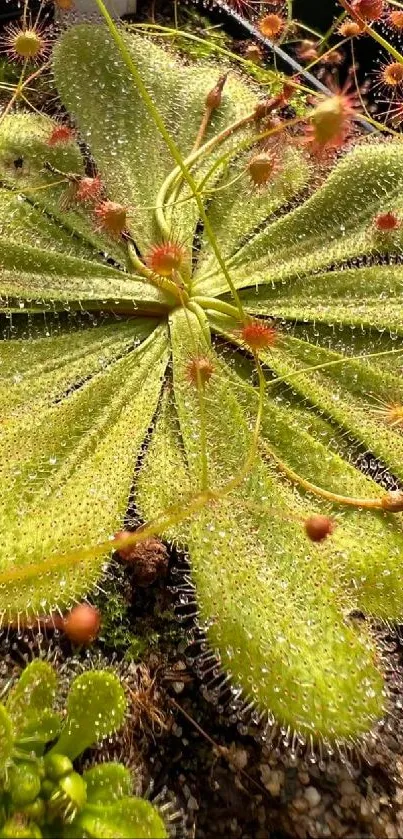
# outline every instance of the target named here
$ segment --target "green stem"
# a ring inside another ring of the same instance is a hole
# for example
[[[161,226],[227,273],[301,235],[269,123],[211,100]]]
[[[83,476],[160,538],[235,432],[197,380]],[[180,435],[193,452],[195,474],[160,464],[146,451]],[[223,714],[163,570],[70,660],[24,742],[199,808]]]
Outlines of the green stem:
[[[258,399],[258,407],[250,450],[242,468],[239,474],[226,484],[225,489],[225,494],[230,492],[242,483],[247,476],[255,459],[258,449],[260,432],[262,423],[266,384],[266,380],[264,376],[261,364],[258,357],[254,352],[254,360],[257,368],[259,384]]]
[[[200,306],[195,298],[193,298],[186,303],[186,308],[191,311],[196,316],[198,320],[205,339],[209,347],[211,344],[211,333],[209,323],[204,311]],[[238,314],[236,308],[235,310]]]
[[[216,311],[229,316],[235,320],[239,320],[239,315],[238,311],[234,306],[223,301],[215,298],[200,296],[192,296],[192,301],[198,304],[203,309]]]
[[[165,213],[167,198],[176,181],[183,173],[183,166],[177,165],[167,176],[161,186],[157,196],[155,214],[156,222],[162,234],[166,239],[170,239],[170,230]],[[253,113],[235,122],[213,137],[199,148],[193,151],[182,162],[187,169],[194,165],[203,156],[211,152],[216,145],[221,143],[237,130],[247,124],[254,119],[254,114]],[[195,186],[196,191],[197,193],[197,186]]]
[[[335,493],[320,487],[303,478],[290,467],[283,462],[275,453],[265,440],[261,444],[264,453],[270,460],[274,461],[277,467],[294,483],[316,496],[333,503],[360,509],[381,510],[392,512],[400,512],[397,498],[395,506],[399,509],[393,509],[393,498],[389,493],[379,498],[366,498],[350,497]]]
[[[207,431],[205,401],[205,388],[201,376],[200,371],[196,366],[196,378],[199,413],[200,452],[201,466],[201,491],[204,492],[208,490],[208,468],[207,445]],[[199,345],[194,336],[191,319],[189,315],[189,309],[196,317],[200,325],[202,321],[200,317],[203,313],[195,303],[192,307],[185,307],[184,310],[193,346],[194,357],[197,358],[200,353]],[[204,327],[202,326],[203,335],[204,333]]]

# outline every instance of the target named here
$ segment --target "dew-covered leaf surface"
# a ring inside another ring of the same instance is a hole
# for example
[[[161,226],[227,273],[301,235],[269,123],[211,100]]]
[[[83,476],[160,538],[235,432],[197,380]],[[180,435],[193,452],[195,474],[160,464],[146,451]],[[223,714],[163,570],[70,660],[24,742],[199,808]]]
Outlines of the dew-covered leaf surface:
[[[204,203],[208,224],[201,229],[195,196],[181,177],[114,41],[103,26],[83,24],[65,30],[54,51],[54,73],[60,96],[75,125],[75,135],[61,147],[48,146],[48,118],[19,113],[0,124],[0,311],[2,340],[0,346],[0,613],[4,620],[65,607],[92,588],[109,556],[106,543],[121,527],[133,494],[144,521],[164,516],[160,535],[188,549],[201,619],[211,644],[235,682],[264,711],[303,734],[333,739],[358,737],[382,714],[384,695],[378,658],[368,634],[357,629],[348,615],[357,608],[384,620],[402,619],[403,603],[400,566],[403,546],[401,515],[332,502],[328,494],[376,501],[385,495],[383,483],[396,488],[402,478],[403,387],[401,383],[402,277],[401,227],[386,235],[375,228],[375,216],[384,211],[402,212],[403,146],[396,142],[358,142],[323,172],[293,134],[266,141],[277,160],[270,181],[256,189],[247,171],[258,126],[251,116],[260,92],[231,69],[223,91],[222,104],[213,114],[199,153],[190,159],[208,94],[226,69],[220,65],[185,64],[155,40],[123,32],[124,42],[152,100],[190,170]],[[81,155],[84,140],[108,200],[122,204],[128,213],[124,237],[101,230],[93,208],[66,197],[66,178],[58,184],[56,171],[82,176],[89,161]],[[182,279],[192,299],[188,308],[156,279],[139,268],[139,259],[164,238],[163,220],[173,242],[186,250]],[[266,391],[259,402],[257,366],[241,338],[241,316],[232,310],[228,279],[216,259],[219,248],[244,307],[244,315],[265,317],[277,332],[273,345],[258,352]],[[305,518],[317,512],[332,516],[336,529],[324,543],[311,543],[304,529]],[[116,801],[108,826],[137,818]],[[200,357],[209,373],[205,382],[193,372]],[[242,126],[216,137],[242,119]]]

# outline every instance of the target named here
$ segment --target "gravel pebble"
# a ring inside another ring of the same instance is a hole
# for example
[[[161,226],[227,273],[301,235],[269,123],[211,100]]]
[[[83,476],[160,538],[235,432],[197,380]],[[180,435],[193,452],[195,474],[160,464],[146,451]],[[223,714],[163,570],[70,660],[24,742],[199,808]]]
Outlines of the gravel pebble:
[[[308,802],[311,809],[317,807],[321,800],[321,796],[317,789],[313,786],[309,786],[305,789],[304,794]]]

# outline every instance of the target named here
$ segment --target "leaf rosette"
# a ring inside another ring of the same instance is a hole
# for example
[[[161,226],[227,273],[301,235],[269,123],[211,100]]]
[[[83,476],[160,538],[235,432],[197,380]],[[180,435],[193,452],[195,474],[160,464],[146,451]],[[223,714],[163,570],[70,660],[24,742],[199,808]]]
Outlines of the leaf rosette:
[[[119,530],[133,494],[143,519],[161,521],[160,534],[188,547],[200,614],[211,644],[235,682],[263,710],[306,737],[355,738],[368,730],[384,709],[383,681],[373,644],[365,628],[359,632],[348,617],[353,608],[389,621],[401,618],[403,608],[400,563],[403,541],[401,516],[384,506],[385,490],[378,479],[385,465],[398,482],[402,477],[403,445],[399,422],[391,422],[387,408],[402,402],[399,350],[402,330],[401,231],[383,236],[372,223],[378,213],[401,210],[403,149],[399,142],[357,143],[322,177],[313,177],[312,164],[290,134],[270,147],[275,156],[271,177],[256,189],[247,174],[258,131],[254,114],[260,93],[232,69],[196,149],[207,96],[226,67],[200,63],[186,66],[153,40],[128,32],[115,37],[106,27],[82,24],[66,29],[54,50],[54,75],[60,95],[76,126],[76,136],[49,147],[50,120],[44,116],[21,113],[7,116],[0,125],[0,287],[2,303],[0,459],[1,497],[0,608],[4,621],[68,606],[96,583],[109,556],[108,541]],[[123,236],[111,236],[86,203],[66,199],[69,172],[84,178],[84,162],[78,138],[90,148],[107,200],[126,208],[127,227]],[[331,536],[320,545],[309,542],[302,522],[313,513],[332,515],[336,525]],[[271,346],[246,347],[241,328],[257,316],[278,336]],[[153,271],[168,241],[178,247],[170,277]],[[370,451],[372,468],[365,472],[356,465]]]

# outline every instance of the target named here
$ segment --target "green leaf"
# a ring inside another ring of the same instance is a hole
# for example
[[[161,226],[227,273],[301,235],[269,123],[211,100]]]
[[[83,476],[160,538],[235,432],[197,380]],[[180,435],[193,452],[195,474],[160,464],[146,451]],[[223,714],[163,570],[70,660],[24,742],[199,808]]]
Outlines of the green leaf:
[[[403,268],[398,265],[375,265],[370,267],[346,268],[341,271],[322,273],[309,277],[297,278],[281,285],[280,290],[276,284],[272,286],[262,285],[253,291],[249,290],[242,293],[242,301],[248,311],[258,314],[265,314],[292,322],[313,321],[319,323],[359,326],[391,331],[398,335],[402,335],[403,311],[402,297],[403,283]]]
[[[52,709],[55,701],[57,685],[57,678],[54,668],[45,661],[35,660],[27,665],[20,675],[18,680],[7,696],[7,709],[13,720],[17,733],[21,734],[24,729],[27,717],[38,718],[44,711]]]
[[[148,251],[156,235],[153,213],[158,191],[167,175],[175,166],[123,63],[115,44],[104,27],[84,24],[69,29],[58,43],[54,55],[54,69],[57,86],[63,101],[76,119],[82,134],[89,144],[111,198],[131,208],[130,227],[137,244],[143,253]],[[166,50],[146,38],[127,33],[125,40],[145,84],[181,151],[185,155],[191,152],[203,114],[206,95],[216,83],[219,75],[213,66],[185,67]],[[256,99],[249,89],[233,78],[226,87],[222,107],[212,119],[212,129],[218,131],[220,127],[250,111]],[[184,204],[175,211],[174,237],[190,247],[196,220],[193,201],[190,209]],[[180,200],[190,197],[184,190]],[[208,169],[214,160],[209,157]]]
[[[110,806],[87,806],[82,814],[76,820],[71,827],[67,828],[64,835],[73,839],[81,837],[84,831],[86,836],[92,839],[130,839],[141,836],[141,839],[168,839],[168,833],[163,820],[157,809],[148,801],[138,798],[125,798]]]
[[[0,123],[0,178],[16,196],[17,202],[23,202],[23,210],[12,212],[8,228],[16,220],[15,228],[12,232],[13,239],[24,242],[24,227],[35,238],[35,229],[38,243],[44,231],[53,229],[53,243],[50,236],[47,246],[55,250],[59,242],[63,241],[65,253],[95,259],[101,259],[96,255],[106,251],[124,266],[127,260],[124,245],[100,233],[90,207],[79,205],[68,182],[59,175],[46,169],[47,163],[64,173],[80,176],[84,175],[84,163],[78,143],[73,139],[50,147],[47,142],[55,124],[48,117],[37,114],[20,113],[8,116]],[[4,214],[0,211],[0,229],[4,235]],[[17,169],[14,164],[15,159],[21,164]]]
[[[0,776],[3,774],[11,758],[14,747],[14,731],[12,719],[3,704],[0,704]]]
[[[345,260],[390,250],[400,251],[400,233],[393,237],[381,237],[375,233],[372,222],[376,214],[390,207],[398,209],[400,205],[403,151],[399,141],[386,144],[365,144],[350,151],[338,164],[325,182],[305,203],[266,226],[246,243],[227,263],[234,270],[233,280],[238,288],[282,281],[307,275],[319,269],[326,269]],[[195,294],[212,296],[228,291],[227,283],[221,273],[211,277],[197,276],[194,284]]]
[[[174,505],[180,509],[192,498],[192,491],[183,451],[177,414],[170,394],[167,389],[162,398],[158,415],[151,439],[146,451],[136,483],[136,498],[139,511],[143,519],[147,521],[163,515],[168,508]],[[185,547],[187,539],[187,524],[185,520],[180,526],[176,525],[161,534],[164,538]]]
[[[67,605],[87,591],[100,575],[105,555],[105,543],[115,530],[119,530],[127,507],[136,459],[157,403],[167,359],[165,329],[160,326],[145,342],[81,384],[66,390],[65,398],[36,410],[35,402],[0,431],[1,516],[2,542],[0,556],[0,609],[12,617],[21,611],[35,615]],[[88,556],[79,554],[83,544],[102,545]]]
[[[312,505],[324,514],[331,515],[337,526],[331,538],[333,548],[337,555],[346,588],[354,599],[355,607],[384,620],[393,615],[398,619],[403,607],[400,579],[400,560],[403,537],[402,523],[396,515],[375,514],[358,509],[333,505],[295,485],[293,490],[298,492]],[[264,404],[262,435],[276,455],[297,473],[315,485],[354,498],[380,497],[384,492],[373,480],[348,462],[352,455],[352,446],[348,444],[342,428],[338,435],[336,427],[314,413],[310,405],[294,405],[295,399],[287,389],[282,391],[278,388],[271,392],[269,379],[267,399]],[[252,419],[256,409],[257,393],[245,379],[241,386],[233,374],[233,387]]]
[[[382,679],[374,664],[374,656],[368,637],[357,635],[344,619],[344,613],[355,604],[343,588],[344,576],[337,549],[330,543],[320,548],[309,544],[300,523],[312,511],[312,507],[256,456],[249,473],[230,494],[203,509],[191,526],[189,544],[193,575],[202,619],[207,622],[207,635],[213,647],[217,649],[225,668],[262,709],[271,709],[279,721],[304,733],[332,738],[355,736],[367,729],[382,708]],[[248,420],[218,357],[213,356],[217,370],[207,385],[204,407],[209,484],[217,490],[239,473],[250,451],[252,437]],[[197,397],[186,376],[186,364],[196,340],[202,348],[203,340],[196,317],[180,313],[176,312],[170,320],[173,347],[175,396],[191,479],[199,486],[202,474],[203,450],[200,446],[200,410]],[[362,541],[357,538],[357,549],[362,549]],[[311,573],[315,579],[315,586],[311,586]]]
[[[38,337],[27,337],[5,341],[0,344],[0,361],[2,376],[0,387],[0,411],[3,423],[9,421],[11,417],[18,418],[19,414],[49,406],[58,402],[68,393],[96,374],[103,371],[142,342],[157,325],[157,320],[138,318],[134,320],[112,323],[105,320],[105,325],[85,329],[78,323],[65,332],[62,323],[51,335],[49,319],[45,328],[43,324],[38,324]]]
[[[248,162],[256,153],[253,149],[230,160],[208,207],[208,216],[216,237],[222,255],[228,259],[233,258],[242,245],[261,224],[268,221],[285,205],[297,196],[307,184],[310,176],[310,170],[307,160],[294,148],[277,149],[274,145],[273,152],[277,160],[277,168],[267,185],[262,187],[254,186],[248,172]],[[215,258],[211,255],[209,242],[204,238],[201,255],[198,263],[197,274],[206,274],[218,269]]]
[[[131,795],[133,787],[133,780],[130,771],[120,763],[104,763],[99,765],[94,766],[83,774],[83,778],[86,784],[87,790],[87,799],[89,804],[110,804],[114,801]]]
[[[89,261],[25,245],[18,245],[0,237],[0,266],[1,270],[0,281],[0,305],[7,308],[13,300],[32,301],[53,301],[67,303],[72,309],[95,308],[107,310],[117,311],[121,309],[132,314],[138,309],[144,313],[160,312],[171,301],[167,296],[149,284],[111,268]]]
[[[382,414],[382,402],[393,404],[395,399],[399,405],[403,399],[403,389],[401,377],[384,370],[380,371],[371,365],[371,361],[348,359],[347,363],[328,364],[331,362],[341,362],[346,356],[341,353],[315,346],[311,343],[294,338],[283,338],[278,349],[272,348],[271,352],[262,356],[271,369],[291,383],[294,389],[309,400],[319,410],[324,412],[380,459],[387,463],[389,467],[398,477],[402,477],[403,440],[399,424],[394,428]],[[320,370],[298,375],[298,370],[324,364],[330,365]]]
[[[45,708],[39,713],[26,715],[19,732],[16,745],[20,751],[22,749],[30,753],[34,751],[36,755],[43,756],[47,744],[54,740],[61,730],[62,720],[60,714]]]
[[[69,692],[67,702],[67,719],[57,742],[49,754],[63,754],[73,760],[85,751],[85,749],[98,743],[105,737],[113,733],[121,727],[126,710],[126,701],[124,691],[118,678],[111,672],[98,670],[84,673],[74,679]]]

